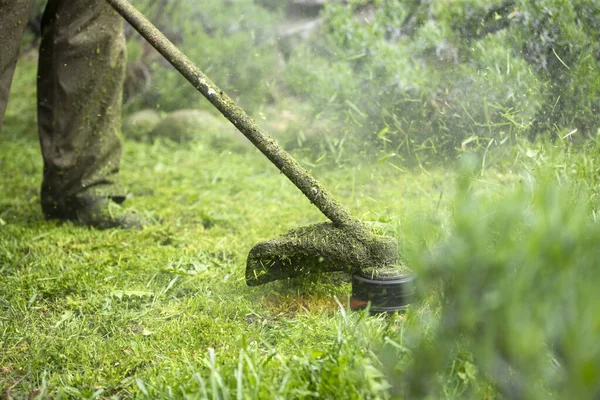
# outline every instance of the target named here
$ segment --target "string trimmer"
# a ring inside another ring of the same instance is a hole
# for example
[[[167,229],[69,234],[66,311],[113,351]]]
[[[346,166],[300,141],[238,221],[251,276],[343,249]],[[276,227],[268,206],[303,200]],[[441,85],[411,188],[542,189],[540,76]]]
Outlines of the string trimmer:
[[[404,273],[399,257],[396,240],[389,236],[381,235],[354,217],[288,153],[268,134],[261,129],[229,96],[216,85],[134,7],[126,0],[106,0],[109,4],[129,22],[132,26],[257,148],[326,216],[331,222],[313,225],[292,230],[282,237],[255,245],[247,256],[246,281],[248,285],[254,286],[280,279],[320,272],[345,271],[353,274],[353,292],[352,303],[358,307],[366,306],[367,302],[372,301],[371,311],[390,311],[404,309],[412,292],[407,284],[412,281],[411,275]]]

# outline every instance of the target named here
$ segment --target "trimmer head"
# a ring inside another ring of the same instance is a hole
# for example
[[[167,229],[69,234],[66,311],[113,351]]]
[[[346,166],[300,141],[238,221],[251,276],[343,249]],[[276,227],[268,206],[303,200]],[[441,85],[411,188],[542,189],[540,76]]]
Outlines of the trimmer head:
[[[357,310],[369,307],[370,313],[387,313],[400,312],[406,310],[415,296],[415,276],[411,273],[399,273],[391,275],[385,275],[374,277],[358,273],[353,275],[352,280],[352,295],[350,299],[350,306],[352,310]]]
[[[372,313],[403,311],[413,296],[413,277],[402,265],[399,258],[396,240],[392,237],[381,235],[360,235],[346,228],[339,227],[331,223],[322,223],[295,229],[276,239],[259,243],[252,248],[247,258],[246,281],[249,286],[255,286],[282,279],[319,273],[341,271],[353,273],[351,307],[355,309],[365,308],[370,302]]]

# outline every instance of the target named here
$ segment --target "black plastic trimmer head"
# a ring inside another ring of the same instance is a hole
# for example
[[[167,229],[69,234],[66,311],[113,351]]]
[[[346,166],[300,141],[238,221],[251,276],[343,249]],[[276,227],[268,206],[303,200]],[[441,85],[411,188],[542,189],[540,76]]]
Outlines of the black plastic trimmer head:
[[[403,274],[395,272],[390,275],[383,274],[376,277],[369,276],[363,272],[359,272],[352,276],[352,295],[350,299],[350,307],[355,310],[369,307],[370,312],[375,313],[392,313],[406,310],[408,306],[414,298],[416,289],[414,282],[415,276],[409,273]]]
[[[275,280],[318,272],[345,271],[358,275],[371,276],[370,280],[376,285],[379,277],[388,276],[403,277],[396,243],[393,238],[379,235],[355,218],[288,153],[269,135],[265,132],[225,93],[216,85],[134,7],[126,0],[105,0],[118,12],[210,102],[304,194],[332,222],[296,229],[275,240],[258,244],[250,251],[247,264],[246,278],[248,285],[254,286]],[[358,299],[363,301],[375,303],[373,299]],[[404,305],[397,305],[398,311]],[[372,271],[369,275],[363,271]],[[387,271],[384,275],[378,271]],[[386,285],[390,287],[388,279]]]

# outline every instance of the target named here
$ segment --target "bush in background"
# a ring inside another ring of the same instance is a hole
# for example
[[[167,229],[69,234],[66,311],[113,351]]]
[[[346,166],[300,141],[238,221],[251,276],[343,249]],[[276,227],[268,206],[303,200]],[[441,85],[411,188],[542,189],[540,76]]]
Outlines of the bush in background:
[[[289,23],[289,2],[262,0],[179,2],[136,0],[135,4],[210,76],[253,115],[262,116],[266,104],[297,111],[294,125],[285,129],[283,142],[297,144],[319,156],[332,153],[337,161],[343,160],[343,154],[371,154],[381,151],[380,160],[396,157],[427,163],[428,158],[456,157],[456,150],[483,150],[519,137],[594,137],[598,131],[598,111],[600,107],[600,43],[600,2],[596,0],[573,2],[546,0],[539,2],[512,0],[488,2],[481,0],[454,0],[446,2],[391,0],[326,1],[320,16],[321,31],[302,43],[280,38],[278,28]],[[158,108],[168,112],[183,108],[212,108],[142,40],[128,28],[129,62],[125,109],[128,113],[147,108]],[[39,29],[39,18],[45,2],[37,0],[31,24],[33,30]],[[272,112],[269,117],[276,120],[278,113]]]
[[[251,0],[232,1],[228,2],[209,0],[198,3],[189,1],[173,3],[139,0],[134,2],[196,65],[244,107],[251,111],[273,100],[275,79],[281,66],[275,46],[275,14],[257,5]],[[146,69],[145,77],[146,85],[141,91],[133,89],[128,98],[127,109],[131,111],[148,107],[171,111],[181,108],[213,108],[201,95],[141,39],[133,35],[128,42],[130,66]]]
[[[562,135],[575,129],[586,135],[595,135],[598,128],[599,84],[600,75],[597,39],[600,2],[591,0],[575,4],[561,1],[529,2],[488,2],[476,0],[458,0],[447,2],[410,2],[394,0],[383,2],[371,2],[371,15],[366,22],[354,17],[366,2],[329,3],[322,14],[324,33],[301,50],[301,55],[292,58],[287,82],[293,93],[316,102],[315,112],[322,113],[325,106],[349,126],[356,143],[371,142],[390,152],[411,156],[453,155],[456,148],[484,148],[522,135],[555,137],[554,131]],[[300,80],[294,71],[319,71],[328,64],[328,90],[323,90],[324,79],[305,73]],[[334,73],[340,71],[353,70],[352,80]]]
[[[290,3],[259,0],[180,2],[137,0],[133,3],[212,78],[253,115],[265,119],[269,128],[285,113],[295,113],[294,123],[277,133],[284,143],[304,147],[303,154],[321,159],[325,154],[340,162],[351,154],[377,155],[382,161],[396,157],[425,163],[445,157],[456,158],[456,151],[487,150],[520,137],[583,138],[597,136],[600,101],[600,0],[565,1],[561,0],[528,1],[524,0],[452,0],[447,2],[392,0],[326,1],[316,24],[321,30],[298,38],[281,38],[279,28],[291,24]],[[214,109],[137,35],[128,27],[129,68],[125,94],[127,114],[144,108],[172,111],[183,108]],[[37,0],[33,22],[38,22],[44,1]],[[276,112],[263,113],[268,106]]]

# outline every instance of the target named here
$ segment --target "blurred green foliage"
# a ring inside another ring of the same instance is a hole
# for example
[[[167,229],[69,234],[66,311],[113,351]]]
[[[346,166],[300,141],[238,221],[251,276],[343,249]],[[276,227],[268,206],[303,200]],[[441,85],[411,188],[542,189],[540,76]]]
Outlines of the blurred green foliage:
[[[600,103],[600,49],[597,38],[600,2],[593,0],[575,3],[562,1],[531,2],[460,0],[442,2],[394,0],[372,4],[374,16],[367,23],[356,17],[356,7],[331,2],[323,13],[325,34],[310,44],[311,55],[298,58],[304,69],[311,69],[311,62],[317,71],[323,63],[347,65],[342,70],[352,69],[354,78],[343,88],[321,97],[322,80],[306,75],[304,81],[291,80],[290,85],[297,94],[310,93],[320,106],[335,95],[337,101],[328,103],[340,113],[351,114],[355,140],[376,142],[398,153],[424,152],[450,155],[458,147],[481,148],[523,135],[551,137],[578,129],[580,134],[595,136],[599,125],[597,116]],[[350,99],[355,107],[347,106]]]
[[[393,157],[425,164],[441,157],[456,158],[456,150],[484,152],[520,137],[569,138],[581,140],[598,135],[600,98],[600,0],[567,1],[563,0],[453,0],[443,1],[372,0],[330,1],[325,4],[312,30],[296,23],[310,17],[293,15],[288,1],[256,0],[217,1],[213,0],[170,2],[164,1],[136,0],[132,1],[207,74],[253,115],[264,119],[265,106],[279,111],[268,115],[267,127],[275,126],[283,110],[292,109],[297,118],[281,132],[274,132],[282,142],[306,148],[304,153],[320,159],[325,153],[337,161],[361,153],[387,160]],[[156,107],[167,112],[183,108],[213,108],[129,27],[128,39],[129,60],[125,112]],[[36,1],[36,13],[40,14],[42,2]]]
[[[263,104],[272,101],[272,84],[279,62],[275,46],[275,14],[257,5],[251,0],[243,0],[223,2],[211,0],[199,3],[190,1],[178,2],[158,2],[147,0],[138,0],[132,2],[156,24],[188,57],[244,107],[251,111]],[[126,109],[130,111],[146,107],[159,107],[167,112],[182,108],[213,108],[189,84],[135,34],[128,42],[130,66],[148,69],[144,77],[149,87],[137,96],[133,92],[128,100]]]
[[[513,399],[582,398],[596,398],[600,393],[600,347],[597,338],[600,333],[600,299],[597,295],[600,228],[596,217],[590,218],[590,211],[598,208],[597,198],[590,195],[587,175],[583,170],[540,167],[541,171],[525,177],[510,191],[483,191],[478,189],[476,164],[467,162],[459,175],[453,215],[453,231],[443,242],[425,257],[419,256],[414,264],[421,273],[424,293],[436,293],[441,312],[440,317],[412,319],[413,333],[414,362],[400,380],[399,386],[416,398],[439,394],[444,384],[439,378],[440,374],[456,367],[456,361],[470,355],[472,381],[460,398],[483,398],[477,381],[481,379],[491,383],[504,397]],[[529,165],[537,164],[538,155],[530,148]],[[581,158],[593,157],[597,149],[592,150]]]

